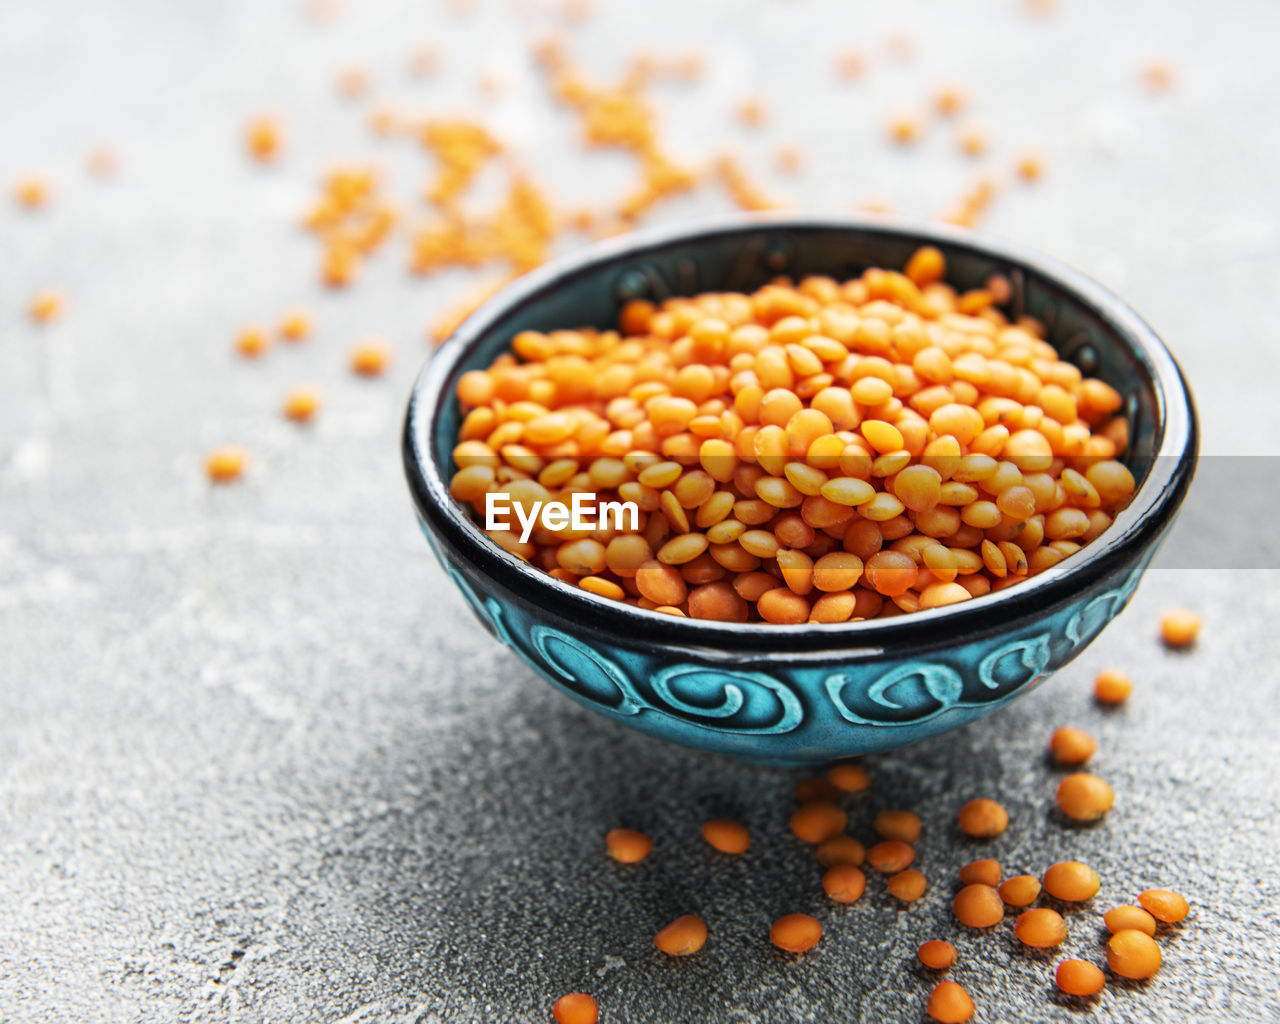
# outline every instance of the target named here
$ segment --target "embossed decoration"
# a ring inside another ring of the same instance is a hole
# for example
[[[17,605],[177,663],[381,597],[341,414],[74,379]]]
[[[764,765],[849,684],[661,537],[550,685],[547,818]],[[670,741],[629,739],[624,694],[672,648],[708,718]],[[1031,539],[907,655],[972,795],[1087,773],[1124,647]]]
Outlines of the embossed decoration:
[[[846,686],[857,681],[842,671],[829,675],[824,682],[826,693],[839,714],[848,721],[864,725],[893,725],[915,723],[927,720],[958,704],[963,693],[963,679],[955,670],[942,663],[908,662],[882,675],[866,688],[865,696],[859,700],[856,695],[852,704],[846,697]]]
[[[547,665],[580,697],[601,705],[618,714],[635,715],[645,708],[625,673],[615,663],[584,643],[557,630],[537,623],[531,628],[530,637],[533,645]]]
[[[983,657],[978,666],[978,679],[987,689],[1004,694],[1037,681],[1045,675],[1050,662],[1050,635],[1046,633],[1035,637],[1015,641],[1000,647]]]
[[[782,734],[796,729],[803,721],[804,711],[799,698],[791,689],[776,679],[763,673],[686,665],[663,668],[650,680],[654,693],[666,706],[652,705],[653,710],[677,714],[683,719],[725,732],[760,734]]]

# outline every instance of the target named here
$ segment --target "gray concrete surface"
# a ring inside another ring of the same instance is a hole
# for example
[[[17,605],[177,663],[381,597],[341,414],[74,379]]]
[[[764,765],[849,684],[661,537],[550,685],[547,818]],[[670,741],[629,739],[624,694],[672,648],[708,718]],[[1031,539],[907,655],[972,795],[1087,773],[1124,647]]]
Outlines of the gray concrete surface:
[[[785,834],[794,773],[759,770],[661,745],[602,721],[552,692],[480,631],[418,539],[398,466],[396,430],[429,319],[464,279],[409,280],[398,249],[380,254],[351,295],[323,295],[313,283],[314,249],[293,224],[318,172],[333,155],[377,155],[407,199],[430,169],[413,145],[369,141],[359,107],[334,97],[333,74],[352,61],[371,68],[377,94],[427,112],[482,106],[476,75],[500,70],[512,89],[487,112],[565,198],[613,195],[630,175],[625,160],[581,155],[565,117],[549,109],[525,55],[528,39],[557,20],[545,5],[486,2],[468,16],[435,4],[370,0],[317,27],[294,4],[47,0],[0,7],[0,181],[37,168],[54,179],[57,202],[34,216],[0,203],[0,1020],[11,1021],[539,1021],[564,990],[594,991],[607,1022],[920,1020],[929,985],[911,959],[924,938],[952,938],[982,1021],[1231,1021],[1279,1019],[1276,871],[1280,589],[1276,570],[1153,569],[1129,611],[1071,668],[1005,712],[927,745],[870,759],[876,790],[852,804],[854,833],[866,837],[876,808],[910,806],[928,822],[919,855],[932,888],[912,909],[894,908],[877,878],[853,908],[825,905],[812,859]],[[573,45],[601,73],[638,45],[702,46],[713,69],[702,91],[658,90],[675,148],[692,160],[735,140],[763,166],[776,143],[802,142],[810,170],[775,187],[826,208],[881,197],[914,214],[942,210],[976,174],[939,126],[909,155],[881,143],[883,118],[949,77],[966,83],[994,140],[993,169],[1032,144],[1048,157],[1047,180],[1000,196],[988,225],[1078,265],[1126,295],[1165,335],[1194,382],[1209,455],[1276,455],[1280,218],[1274,200],[1280,96],[1272,51],[1280,10],[1258,2],[1202,5],[1064,0],[1055,18],[1029,19],[1016,4],[717,3],[599,4]],[[1049,958],[1017,950],[1006,925],[990,936],[957,935],[947,910],[956,866],[982,853],[1024,872],[1070,856],[1095,864],[1105,881],[1092,907],[1072,914],[1066,953],[1099,959],[1100,910],[1154,884],[1184,890],[1195,908],[1150,984],[1113,986],[1085,1009],[1055,999]],[[1067,831],[1048,813],[1056,775],[1042,757],[1049,730],[1069,721],[1095,732],[1118,805],[1103,826]],[[252,368],[229,357],[231,333],[299,301],[316,309],[317,336]],[[238,148],[243,118],[262,107],[278,110],[289,130],[288,157],[272,171],[249,166]],[[649,944],[653,931],[681,912],[701,912],[712,930],[706,951],[687,962],[665,963]],[[813,910],[828,926],[821,948],[801,960],[779,955],[766,942],[768,922],[790,910]],[[979,793],[1006,801],[1014,824],[997,842],[973,847],[951,825],[959,804]],[[1178,603],[1204,612],[1205,636],[1194,654],[1172,656],[1153,639],[1160,610]],[[741,816],[757,839],[742,863],[710,856],[696,828],[710,814]],[[217,442],[245,443],[254,461],[243,484],[211,492],[201,476],[202,452]],[[396,344],[395,370],[374,383],[350,379],[343,363],[350,342],[373,332]],[[601,855],[602,832],[620,823],[650,830],[657,848],[649,863],[622,870]],[[328,406],[312,430],[293,430],[275,412],[284,390],[305,379],[324,387]],[[1109,664],[1129,669],[1138,685],[1129,707],[1103,714],[1087,698],[1091,674]],[[725,113],[747,91],[769,96],[773,117],[759,137],[739,137]],[[30,292],[48,284],[67,289],[66,320],[37,330],[22,315]],[[835,86],[828,59],[849,43],[875,58],[862,84]],[[1148,57],[1167,57],[1180,79],[1169,97],[1144,95],[1135,74]],[[100,141],[119,152],[120,176],[107,184],[83,176],[83,154]],[[445,73],[434,83],[404,73],[409,48],[441,44]],[[916,40],[916,60],[899,66],[884,58],[884,37],[901,28]],[[660,220],[725,208],[705,194],[663,209]]]

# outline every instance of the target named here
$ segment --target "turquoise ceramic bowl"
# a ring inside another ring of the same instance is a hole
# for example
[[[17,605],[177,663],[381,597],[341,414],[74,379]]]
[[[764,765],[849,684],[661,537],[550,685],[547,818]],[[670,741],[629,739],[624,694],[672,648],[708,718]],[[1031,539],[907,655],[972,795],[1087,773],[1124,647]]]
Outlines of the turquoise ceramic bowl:
[[[558,689],[608,718],[667,740],[756,762],[813,763],[898,747],[958,727],[1027,692],[1082,651],[1130,599],[1192,481],[1198,443],[1194,407],[1180,369],[1153,331],[1118,298],[1071,269],[1010,244],[943,227],[840,217],[739,217],[697,226],[639,232],[584,248],[517,280],[468,319],[431,359],[416,382],[405,418],[404,465],[423,531],[441,564],[486,629]],[[464,371],[487,366],[519,330],[614,325],[620,304],[631,298],[754,288],[777,274],[854,276],[869,265],[899,267],[922,244],[934,244],[946,254],[951,282],[967,289],[1000,272],[1015,284],[1011,307],[1044,321],[1060,354],[1125,394],[1133,434],[1127,461],[1140,484],[1133,500],[1104,534],[1062,563],[1020,585],[960,604],[885,620],[827,625],[732,624],[671,617],[599,598],[539,572],[492,543],[447,493],[459,414],[454,385]]]

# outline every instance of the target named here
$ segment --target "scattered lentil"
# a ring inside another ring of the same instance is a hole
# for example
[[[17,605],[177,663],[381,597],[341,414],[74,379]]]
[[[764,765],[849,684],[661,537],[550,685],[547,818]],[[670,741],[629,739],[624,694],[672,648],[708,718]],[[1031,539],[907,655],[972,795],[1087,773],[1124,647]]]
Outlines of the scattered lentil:
[[[903,902],[913,902],[923,896],[927,886],[927,881],[923,873],[916,869],[907,869],[892,875],[887,881],[887,888],[890,893]]]
[[[1201,618],[1193,612],[1185,609],[1175,609],[1166,612],[1161,618],[1160,625],[1161,638],[1166,646],[1175,649],[1183,649],[1191,646],[1196,642],[1201,626]]]
[[[652,840],[646,833],[626,828],[615,828],[606,833],[605,842],[607,855],[621,863],[636,863],[648,857],[652,849]]]
[[[1096,740],[1086,732],[1072,727],[1060,727],[1052,733],[1050,740],[1050,754],[1057,763],[1067,765],[1077,765],[1085,763],[1096,752],[1097,746]]]
[[[999,862],[993,859],[980,859],[969,862],[961,868],[959,874],[960,881],[964,884],[981,884],[994,887],[999,886],[1002,876],[1002,870]]]
[[[838,835],[819,843],[816,853],[819,863],[826,868],[841,864],[849,864],[860,868],[866,859],[866,851],[864,845],[854,837],[846,835]]]
[[[321,403],[319,392],[313,387],[304,386],[294,389],[286,396],[282,410],[285,417],[295,422],[303,423],[312,420],[318,411]]]
[[[845,763],[833,766],[827,773],[827,777],[831,784],[841,791],[849,793],[860,792],[866,789],[870,784],[870,775],[862,765]]]
[[[1016,937],[1025,945],[1035,948],[1050,948],[1059,945],[1065,940],[1067,933],[1066,923],[1056,911],[1046,908],[1035,908],[1022,912],[1015,921],[1014,929]]]
[[[996,801],[980,798],[968,802],[961,809],[958,816],[959,828],[968,835],[975,838],[991,838],[1003,832],[1008,824],[1008,814],[1004,807]]]
[[[235,481],[243,475],[246,459],[244,450],[236,446],[224,446],[213,449],[207,456],[205,462],[206,473],[210,481],[216,483],[227,483]]]
[[[814,918],[802,913],[791,913],[776,920],[770,930],[770,940],[779,948],[789,952],[802,953],[814,947],[821,938],[822,930],[821,924]]]
[[[698,952],[705,944],[707,937],[707,929],[703,920],[698,916],[690,914],[679,917],[656,934],[654,938],[654,945],[661,951],[672,956],[685,956]]]
[[[1009,878],[999,885],[998,893],[1003,903],[1016,907],[1025,907],[1034,902],[1041,892],[1041,882],[1032,875],[1024,874]]]
[[[1175,924],[1186,918],[1190,909],[1187,900],[1177,893],[1166,889],[1150,889],[1139,894],[1138,900],[1142,907],[1155,919],[1166,924]]]
[[[919,838],[922,826],[920,818],[911,811],[880,811],[874,821],[874,829],[882,839],[897,840],[907,843],[914,843]]]
[[[382,374],[391,360],[392,353],[390,347],[384,342],[374,339],[370,339],[359,343],[352,349],[350,357],[351,369],[358,375],[370,377]]]
[[[1110,968],[1116,975],[1133,980],[1149,978],[1157,972],[1162,962],[1161,950],[1152,937],[1137,929],[1122,929],[1111,936],[1107,944],[1107,961]]]
[[[919,959],[924,966],[932,970],[944,970],[952,966],[956,961],[958,953],[951,943],[941,940],[935,939],[927,941],[918,947],[917,954]]]
[[[723,853],[736,855],[745,853],[750,845],[750,835],[746,827],[735,821],[724,819],[711,819],[702,824],[702,833],[707,842],[717,850]]]
[[[1123,672],[1113,669],[1107,669],[1097,675],[1094,684],[1094,696],[1097,701],[1105,705],[1114,705],[1122,703],[1130,697],[1133,687],[1130,678]]]
[[[1004,906],[999,894],[993,887],[981,884],[972,884],[964,887],[958,892],[953,901],[953,910],[956,917],[966,927],[978,929],[990,927],[1000,922],[1004,916]]]
[[[911,845],[899,840],[885,840],[871,846],[866,852],[866,862],[874,869],[886,874],[894,874],[904,870],[914,862],[915,852]]]
[[[1150,936],[1154,936],[1156,929],[1156,922],[1154,917],[1146,910],[1139,906],[1133,905],[1122,905],[1113,908],[1104,914],[1104,921],[1109,931],[1113,933],[1127,929],[1138,930]]]
[[[551,1009],[557,1024],[596,1024],[598,1017],[598,1005],[593,997],[584,993],[569,993],[556,1000]]]
[[[1101,991],[1105,985],[1105,974],[1094,964],[1078,959],[1065,959],[1058,964],[1055,973],[1055,981],[1059,989],[1067,995],[1087,997],[1094,995]]]
[[[931,992],[926,1007],[929,1017],[941,1024],[963,1024],[974,1016],[975,1008],[972,999],[963,987],[953,981],[942,981]]]
[[[795,836],[805,842],[817,845],[840,834],[847,825],[848,816],[845,811],[832,803],[824,802],[816,802],[800,806],[791,816],[790,827]]]
[[[1081,902],[1089,899],[1096,895],[1100,887],[1100,879],[1096,872],[1087,865],[1077,861],[1062,861],[1054,864],[1047,868],[1042,879],[1045,892],[1057,899],[1067,902]]]
[[[1114,802],[1114,792],[1106,782],[1094,775],[1082,772],[1069,775],[1060,782],[1056,795],[1058,806],[1067,817],[1077,821],[1085,822],[1098,820],[1110,810]]]
[[[831,899],[840,903],[851,903],[860,898],[865,889],[865,873],[853,863],[835,863],[825,873],[822,880],[823,889]]]

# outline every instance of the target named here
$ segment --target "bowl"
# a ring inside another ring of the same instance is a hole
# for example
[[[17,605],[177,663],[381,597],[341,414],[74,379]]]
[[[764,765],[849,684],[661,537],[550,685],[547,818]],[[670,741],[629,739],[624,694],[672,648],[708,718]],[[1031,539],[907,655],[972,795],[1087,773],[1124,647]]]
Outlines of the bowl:
[[[1194,405],[1178,365],[1149,326],[1120,300],[1080,273],[1013,244],[942,226],[838,216],[757,216],[641,231],[585,247],[516,280],[474,313],[426,364],[411,393],[403,433],[404,466],[423,532],[440,563],[486,629],[558,689],[606,717],[669,741],[754,762],[782,764],[814,763],[894,748],[964,725],[1027,692],[1080,653],[1128,603],[1182,501],[1194,474],[1198,443]],[[462,372],[487,366],[519,331],[615,325],[620,305],[633,298],[661,299],[711,290],[749,290],[780,274],[854,277],[869,265],[899,267],[925,243],[943,250],[951,284],[970,289],[998,272],[1012,282],[1011,312],[1041,319],[1061,357],[1120,390],[1132,428],[1127,462],[1139,485],[1130,503],[1098,538],[1061,563],[1017,585],[961,603],[884,620],[834,624],[741,624],[673,617],[602,598],[556,580],[495,545],[450,496],[451,454],[461,416],[454,388]]]

